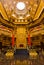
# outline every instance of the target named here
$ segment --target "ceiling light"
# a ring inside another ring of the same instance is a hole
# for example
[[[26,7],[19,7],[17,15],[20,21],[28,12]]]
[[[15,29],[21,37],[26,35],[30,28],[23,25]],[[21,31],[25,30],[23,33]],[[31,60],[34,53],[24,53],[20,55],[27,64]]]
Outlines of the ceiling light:
[[[29,17],[31,15],[29,14],[28,13],[26,17]]]
[[[16,17],[16,15],[14,14],[12,14],[12,17]]]
[[[25,9],[25,3],[21,2],[18,2],[16,6],[17,8],[17,9],[21,10]]]

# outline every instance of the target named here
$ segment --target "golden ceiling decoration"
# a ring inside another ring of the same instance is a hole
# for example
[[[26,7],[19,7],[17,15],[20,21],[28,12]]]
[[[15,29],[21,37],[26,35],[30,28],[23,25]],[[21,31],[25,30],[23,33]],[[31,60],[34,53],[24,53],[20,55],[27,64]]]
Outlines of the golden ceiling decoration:
[[[17,18],[20,16],[26,16],[30,15],[29,16],[33,18],[33,17],[35,14],[40,2],[40,0],[1,0],[2,4],[3,4],[4,8],[5,9],[7,14],[10,19],[13,14],[14,18],[16,17]],[[18,2],[22,2],[25,3],[26,6],[24,7],[26,8],[21,11],[16,8],[16,6]],[[28,14],[29,15],[27,15],[27,14]]]

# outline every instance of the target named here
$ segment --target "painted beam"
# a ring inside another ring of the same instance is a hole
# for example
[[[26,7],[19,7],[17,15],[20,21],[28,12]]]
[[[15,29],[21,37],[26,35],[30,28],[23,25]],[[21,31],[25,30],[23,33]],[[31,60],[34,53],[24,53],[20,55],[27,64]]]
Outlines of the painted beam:
[[[8,20],[8,18],[5,11],[1,2],[0,3],[0,12],[4,18],[4,19]]]
[[[40,4],[37,11],[33,20],[34,20],[38,19],[44,8],[44,2],[41,0]]]

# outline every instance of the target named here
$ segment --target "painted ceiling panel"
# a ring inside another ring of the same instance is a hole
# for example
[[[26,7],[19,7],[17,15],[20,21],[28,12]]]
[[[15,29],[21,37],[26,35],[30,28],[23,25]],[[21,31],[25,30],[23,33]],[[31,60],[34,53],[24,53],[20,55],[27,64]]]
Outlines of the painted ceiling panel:
[[[29,12],[30,16],[33,18],[39,5],[40,1],[41,0],[1,0],[2,3],[6,11],[9,18],[12,17],[10,16],[14,14],[17,18],[17,16],[22,15],[27,16],[27,12]],[[16,8],[16,4],[19,2],[24,2],[26,4],[26,8],[22,11],[20,11]]]

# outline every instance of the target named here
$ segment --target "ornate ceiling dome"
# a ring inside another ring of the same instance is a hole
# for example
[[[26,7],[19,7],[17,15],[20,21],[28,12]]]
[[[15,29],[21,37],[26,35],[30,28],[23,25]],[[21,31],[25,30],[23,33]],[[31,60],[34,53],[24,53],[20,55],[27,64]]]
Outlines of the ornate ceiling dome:
[[[19,17],[17,16],[22,16],[26,17],[26,16],[30,15],[29,16],[33,18],[39,5],[40,1],[41,0],[1,0],[2,3],[7,14],[9,18],[13,15],[17,18]],[[27,15],[27,14],[28,14],[28,15]]]

